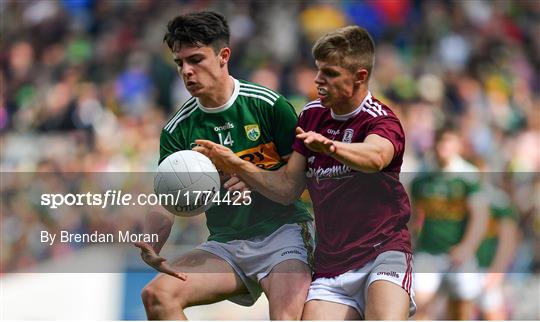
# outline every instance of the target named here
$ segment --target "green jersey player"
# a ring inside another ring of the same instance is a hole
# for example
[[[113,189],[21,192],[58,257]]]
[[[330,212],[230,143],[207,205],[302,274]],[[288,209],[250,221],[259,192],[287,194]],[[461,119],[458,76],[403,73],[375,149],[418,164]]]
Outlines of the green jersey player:
[[[271,201],[253,191],[250,205],[239,206],[220,204],[207,211],[207,224],[210,234],[208,241],[169,264],[158,254],[170,231],[173,221],[155,213],[151,214],[149,224],[153,231],[162,233],[159,243],[151,245],[139,243],[144,261],[161,272],[143,289],[142,298],[149,319],[186,319],[183,310],[190,306],[212,303],[227,299],[243,305],[252,305],[263,290],[269,301],[271,319],[299,319],[311,280],[311,271],[308,264],[312,249],[311,216],[299,203],[285,206]],[[284,165],[291,151],[297,117],[290,103],[282,96],[273,91],[259,85],[235,79],[229,75],[228,67],[231,51],[229,47],[229,31],[227,23],[221,15],[213,12],[199,12],[178,16],[169,22],[164,40],[172,51],[179,73],[192,96],[164,126],[160,141],[160,162],[173,152],[194,148],[196,139],[206,139],[228,146],[239,156],[265,169],[276,169]],[[225,183],[225,187],[235,190],[246,189],[245,184],[234,176]]]
[[[487,226],[488,208],[482,193],[478,169],[459,156],[462,144],[459,135],[453,129],[445,128],[437,133],[435,142],[436,172],[421,173],[412,183],[412,196],[416,219],[421,218],[420,225],[413,224],[413,228],[420,229],[415,251],[415,265],[418,272],[415,277],[415,291],[418,308],[417,319],[433,319],[428,311],[429,305],[440,285],[444,282],[449,293],[448,319],[472,320],[473,299],[481,292],[481,281],[478,274],[470,274],[477,272],[476,251],[483,237]]]
[[[423,224],[416,243],[416,252],[427,252],[431,254],[448,254],[452,247],[458,244],[463,238],[469,217],[469,197],[477,194],[480,190],[480,185],[477,174],[473,172],[465,173],[452,173],[428,172],[420,175],[413,181],[412,194],[417,209],[422,212]],[[472,171],[465,167],[469,165],[464,163],[461,171]]]
[[[165,126],[162,132],[160,146],[160,162],[174,151],[189,149],[194,146],[195,139],[205,138],[219,143],[230,148],[240,157],[264,169],[276,169],[284,164],[283,157],[291,153],[293,135],[296,124],[296,115],[292,106],[284,97],[259,85],[234,79],[234,89],[232,95],[225,105],[215,108],[205,108],[197,97],[188,100]],[[291,205],[286,206],[273,202],[259,194],[253,193],[251,205],[246,207],[216,206],[207,211],[207,224],[210,231],[209,240],[224,242],[269,234],[284,224],[310,220],[309,213],[301,206],[299,201]]]

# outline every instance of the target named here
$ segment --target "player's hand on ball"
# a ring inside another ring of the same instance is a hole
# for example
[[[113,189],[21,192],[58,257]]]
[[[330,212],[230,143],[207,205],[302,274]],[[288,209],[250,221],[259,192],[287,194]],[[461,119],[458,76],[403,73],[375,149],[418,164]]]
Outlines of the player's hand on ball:
[[[304,143],[307,148],[314,152],[323,153],[330,155],[334,154],[336,151],[336,147],[333,141],[318,133],[312,131],[306,132],[301,128],[297,126],[296,131],[296,138],[303,140]]]
[[[155,251],[149,244],[142,242],[137,242],[133,244],[141,250],[141,256],[144,261],[149,265],[154,268],[158,271],[180,279],[184,281],[188,278],[186,274],[174,271],[170,265],[166,261],[166,259],[158,255]]]
[[[195,140],[195,142],[198,146],[194,147],[193,150],[201,153],[207,156],[214,164],[218,169],[226,173],[234,173],[239,166],[244,162],[242,159],[235,155],[233,151],[226,147],[208,140]]]

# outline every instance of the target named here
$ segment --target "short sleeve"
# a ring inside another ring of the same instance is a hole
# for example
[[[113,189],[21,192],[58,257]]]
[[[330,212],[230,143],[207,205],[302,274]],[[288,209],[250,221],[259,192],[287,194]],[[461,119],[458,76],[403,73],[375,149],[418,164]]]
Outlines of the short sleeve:
[[[308,151],[303,141],[304,140],[299,139],[295,137],[294,142],[292,147],[294,151],[298,152],[299,153],[305,157],[307,157]],[[307,130],[307,118],[306,111],[303,111],[300,115],[298,121],[297,126],[305,130]]]
[[[519,217],[516,211],[511,205],[501,206],[499,205],[495,206],[491,205],[490,209],[492,214],[494,218],[501,219],[506,218],[511,219],[515,221],[518,221]]]
[[[394,156],[393,160],[397,159],[402,157],[404,153],[405,141],[405,135],[402,127],[399,120],[396,116],[392,115],[386,116],[381,116],[374,118],[372,122],[370,123],[367,131],[366,136],[370,134],[376,134],[380,136],[389,140],[393,144],[394,148]]]
[[[477,173],[466,173],[464,174],[467,175],[466,185],[467,183],[467,194],[470,195],[477,194],[482,192],[481,182],[477,178]]]
[[[499,190],[495,189],[491,189],[489,192],[490,208],[492,216],[498,219],[509,218],[514,220],[518,220],[519,216],[510,199],[507,194]]]
[[[271,124],[274,140],[277,149],[280,156],[284,156],[289,155],[292,151],[292,147],[295,136],[295,129],[297,121],[297,116],[293,106],[284,97],[280,96],[273,106],[273,110]]]
[[[186,147],[182,146],[179,141],[174,135],[174,133],[169,133],[167,130],[163,129],[160,136],[160,155],[158,163],[159,164],[167,157],[171,154],[178,151],[186,149]]]

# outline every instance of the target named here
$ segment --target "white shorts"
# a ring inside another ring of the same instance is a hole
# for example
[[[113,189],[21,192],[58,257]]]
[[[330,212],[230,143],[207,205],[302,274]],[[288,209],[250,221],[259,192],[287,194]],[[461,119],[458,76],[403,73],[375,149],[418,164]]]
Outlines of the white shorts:
[[[423,252],[415,253],[415,265],[417,273],[415,275],[415,291],[418,293],[431,294],[435,294],[441,286],[446,290],[451,298],[462,300],[472,300],[480,294],[482,287],[482,279],[478,271],[477,261],[473,258],[459,267],[452,267],[449,254],[439,254],[435,255]]]
[[[363,319],[367,299],[368,289],[371,284],[378,280],[386,280],[402,287],[409,295],[410,299],[409,312],[409,316],[413,316],[416,310],[416,305],[414,301],[414,290],[412,254],[395,251],[387,251],[378,255],[376,259],[369,262],[361,268],[349,271],[335,277],[329,278],[316,278],[311,284],[306,302],[312,300],[319,300],[343,304],[355,308]]]
[[[482,291],[477,300],[477,304],[483,312],[495,310],[503,307],[504,303],[504,291],[503,289],[504,281],[499,285],[486,289],[486,285],[488,274],[484,272],[480,274],[480,278],[482,282]]]
[[[229,263],[242,280],[250,294],[244,294],[230,298],[229,300],[240,305],[249,306],[253,305],[261,295],[262,289],[259,282],[270,273],[274,266],[286,260],[295,259],[302,261],[312,267],[313,260],[314,240],[314,229],[312,221],[293,224],[285,224],[268,236],[259,236],[244,240],[234,240],[226,243],[222,243],[215,241],[208,241],[199,245],[196,249],[207,251],[223,259]]]

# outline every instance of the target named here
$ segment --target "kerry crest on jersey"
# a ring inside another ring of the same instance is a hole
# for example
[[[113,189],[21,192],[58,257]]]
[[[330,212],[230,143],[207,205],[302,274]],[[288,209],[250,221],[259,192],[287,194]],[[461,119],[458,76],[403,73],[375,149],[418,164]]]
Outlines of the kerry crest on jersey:
[[[260,135],[260,130],[258,124],[252,124],[244,126],[247,137],[249,139],[252,141],[256,141],[259,139]]]

